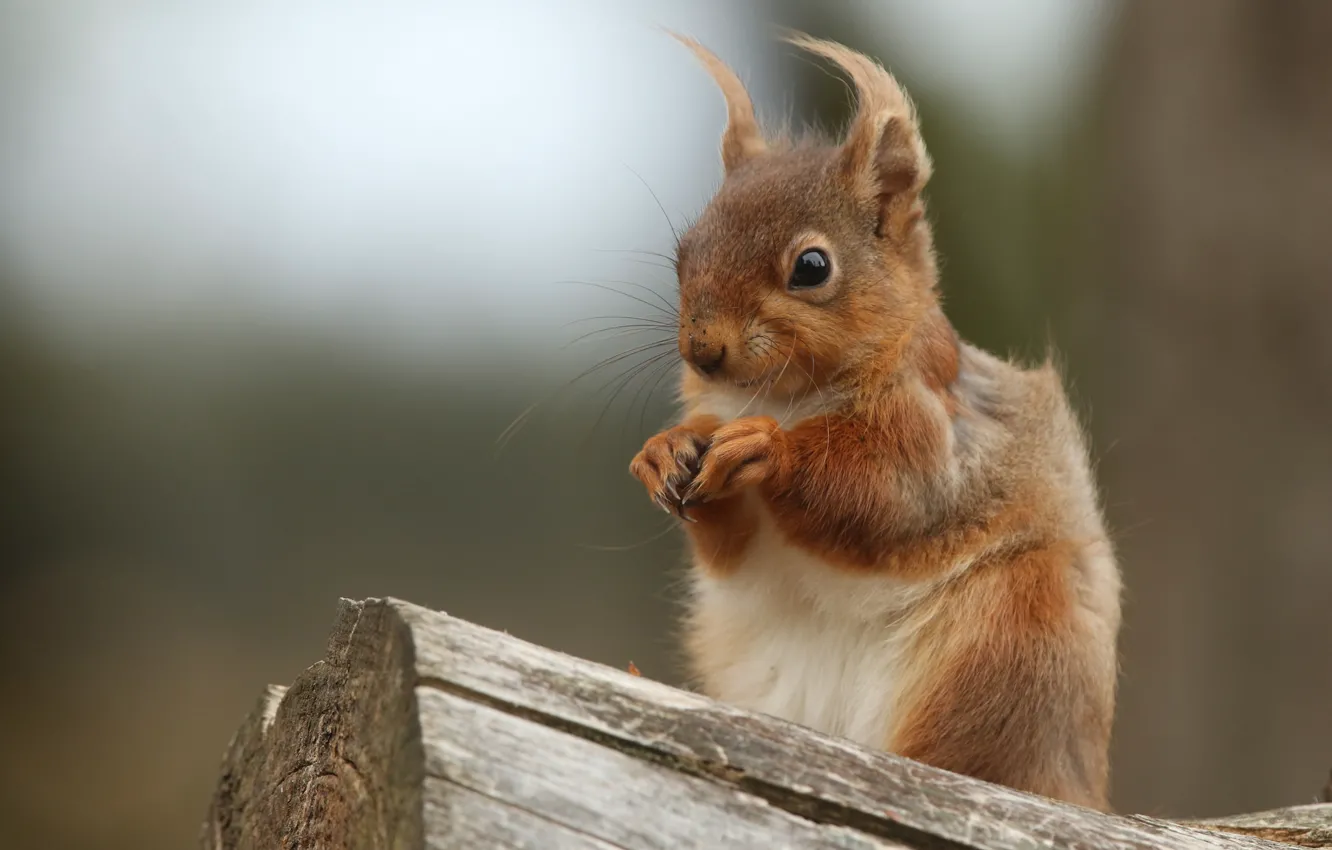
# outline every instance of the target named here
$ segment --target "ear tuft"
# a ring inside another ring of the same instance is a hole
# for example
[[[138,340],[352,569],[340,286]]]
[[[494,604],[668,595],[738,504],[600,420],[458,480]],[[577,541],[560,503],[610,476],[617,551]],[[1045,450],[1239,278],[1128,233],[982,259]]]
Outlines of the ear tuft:
[[[858,108],[842,147],[843,174],[861,194],[875,200],[880,208],[881,234],[886,227],[902,234],[922,216],[918,198],[931,174],[932,166],[921,137],[914,104],[895,78],[877,62],[845,46],[799,33],[787,33],[786,40],[791,44],[834,63],[850,77],[856,89]]]
[[[727,106],[728,124],[722,136],[721,149],[724,168],[729,172],[747,160],[766,151],[767,147],[757,121],[752,101],[739,77],[717,56],[694,39],[668,30],[670,35],[690,49],[712,77],[722,92]]]

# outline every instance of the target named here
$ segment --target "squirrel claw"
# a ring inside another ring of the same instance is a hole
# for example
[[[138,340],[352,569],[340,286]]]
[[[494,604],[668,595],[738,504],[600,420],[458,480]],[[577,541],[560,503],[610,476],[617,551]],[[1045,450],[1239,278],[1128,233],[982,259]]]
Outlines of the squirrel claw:
[[[645,485],[653,502],[666,513],[671,514],[686,522],[695,523],[700,520],[686,513],[689,492],[701,463],[701,456],[705,449],[706,439],[701,433],[687,428],[678,427],[657,435],[648,440],[644,447],[630,464],[630,472]]]
[[[682,520],[692,523],[696,523],[697,519],[689,516],[684,512],[687,505],[687,501],[681,498],[678,492],[676,485],[672,482],[667,482],[666,487],[673,499],[674,508],[673,512]]]

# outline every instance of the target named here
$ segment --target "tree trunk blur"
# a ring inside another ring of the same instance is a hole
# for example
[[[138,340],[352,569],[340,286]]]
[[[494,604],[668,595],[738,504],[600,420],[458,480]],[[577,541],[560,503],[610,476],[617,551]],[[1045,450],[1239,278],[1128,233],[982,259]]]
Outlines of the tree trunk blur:
[[[1312,801],[1332,761],[1332,362],[1332,49],[1332,4],[1323,0],[1157,2],[1126,2],[1109,61],[1109,104],[1104,136],[1109,157],[1099,269],[1104,291],[1090,352],[1093,425],[1101,450],[1101,474],[1127,577],[1124,659],[1116,758],[1116,806],[1121,810],[1193,815]]]

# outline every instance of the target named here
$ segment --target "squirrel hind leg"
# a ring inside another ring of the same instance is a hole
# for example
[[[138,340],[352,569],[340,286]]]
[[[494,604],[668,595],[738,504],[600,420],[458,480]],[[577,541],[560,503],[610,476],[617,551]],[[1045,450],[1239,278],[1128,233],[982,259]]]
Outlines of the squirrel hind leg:
[[[928,661],[928,673],[915,680],[901,701],[902,712],[887,740],[887,750],[943,769],[1100,810],[1108,810],[1108,751],[1114,695],[1114,664],[1075,624],[1075,603],[1068,587],[1071,553],[1060,547],[1030,551],[1002,561],[980,564],[943,602],[915,648],[916,657]]]

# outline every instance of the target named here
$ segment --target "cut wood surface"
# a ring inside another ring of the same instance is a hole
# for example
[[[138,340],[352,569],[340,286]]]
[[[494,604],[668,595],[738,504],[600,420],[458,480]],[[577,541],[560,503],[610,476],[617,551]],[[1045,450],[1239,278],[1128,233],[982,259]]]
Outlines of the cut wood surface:
[[[202,837],[203,848],[389,848],[669,850],[688,848],[1094,848],[1271,848],[1332,845],[1332,805],[1320,804],[1193,823],[1099,813],[949,773],[762,715],[748,713],[666,685],[562,654],[410,603],[391,600],[343,601],[326,655],[286,689],[271,686],[231,741]]]

